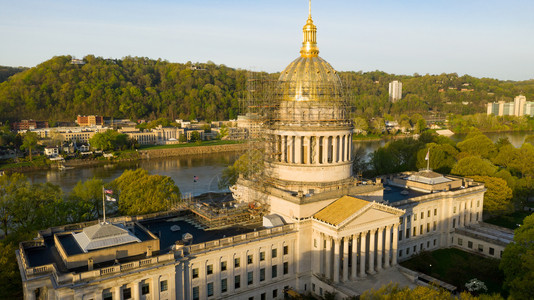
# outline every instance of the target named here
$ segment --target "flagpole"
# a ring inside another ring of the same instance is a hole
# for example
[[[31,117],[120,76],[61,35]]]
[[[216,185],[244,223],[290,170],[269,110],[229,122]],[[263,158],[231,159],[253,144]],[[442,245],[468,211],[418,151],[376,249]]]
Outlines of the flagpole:
[[[104,225],[106,221],[105,204],[105,191],[104,186],[102,186],[103,200],[103,221]]]

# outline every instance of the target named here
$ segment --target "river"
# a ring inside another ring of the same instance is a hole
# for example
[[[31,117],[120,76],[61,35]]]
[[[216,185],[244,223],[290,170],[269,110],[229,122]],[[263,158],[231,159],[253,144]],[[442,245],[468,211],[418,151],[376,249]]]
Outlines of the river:
[[[59,185],[65,193],[70,192],[79,180],[86,180],[94,177],[101,179],[105,182],[109,182],[121,175],[126,169],[145,168],[149,173],[168,176],[172,178],[183,194],[191,193],[197,195],[207,192],[219,192],[228,190],[219,190],[217,184],[223,170],[240,156],[240,152],[224,152],[226,153],[209,154],[181,157],[172,157],[164,159],[154,159],[131,162],[112,163],[104,165],[84,167],[61,171],[55,169],[23,172],[34,183],[48,182]],[[506,133],[487,133],[486,135],[494,142],[503,137],[507,137],[515,147],[520,147],[523,143],[526,136],[533,133],[515,132]],[[361,148],[365,156],[365,160],[369,160],[371,154],[380,147],[385,145],[387,141],[383,140],[373,141],[354,141],[354,148]],[[450,138],[457,142],[463,140],[466,135],[454,135]],[[195,183],[194,176],[199,177]]]

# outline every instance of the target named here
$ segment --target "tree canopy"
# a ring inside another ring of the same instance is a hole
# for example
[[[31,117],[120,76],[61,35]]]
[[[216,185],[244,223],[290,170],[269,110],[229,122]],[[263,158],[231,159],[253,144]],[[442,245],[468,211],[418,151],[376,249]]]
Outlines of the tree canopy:
[[[530,299],[534,293],[534,213],[524,219],[523,225],[516,229],[514,233],[514,241],[506,246],[500,263],[500,267],[503,271],[505,275],[505,286],[509,288],[510,292],[510,296],[514,299]]]
[[[169,176],[155,175],[150,175],[145,169],[138,169],[136,170],[127,170],[119,177],[112,182],[112,186],[114,186],[119,196],[118,202],[119,212],[124,215],[138,215],[156,212],[169,209],[171,205],[177,203],[181,198],[180,190]]]

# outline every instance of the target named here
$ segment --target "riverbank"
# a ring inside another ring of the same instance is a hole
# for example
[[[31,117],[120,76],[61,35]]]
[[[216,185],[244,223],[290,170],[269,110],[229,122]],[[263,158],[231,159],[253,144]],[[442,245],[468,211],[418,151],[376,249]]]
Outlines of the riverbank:
[[[132,161],[155,158],[177,157],[181,156],[196,155],[230,152],[234,152],[245,151],[249,147],[247,143],[240,142],[216,143],[212,141],[208,141],[201,144],[188,144],[166,145],[149,146],[139,150],[133,150],[119,151],[114,153],[115,157],[109,158],[100,157],[96,158],[75,159],[63,161],[62,165],[68,168],[71,167],[77,168],[82,167],[103,165],[111,163],[125,162]],[[54,169],[58,169],[59,164],[53,162],[46,159],[46,163],[43,156],[39,156],[34,159],[36,162],[29,162],[9,163],[4,165],[0,165],[0,170],[7,173],[31,171],[37,171]]]

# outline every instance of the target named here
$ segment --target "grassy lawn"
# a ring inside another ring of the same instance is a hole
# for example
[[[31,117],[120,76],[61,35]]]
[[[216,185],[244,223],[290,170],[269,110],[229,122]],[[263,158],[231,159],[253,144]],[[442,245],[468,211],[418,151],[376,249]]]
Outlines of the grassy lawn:
[[[19,162],[17,163],[14,162],[13,159],[5,160],[4,162],[0,162],[0,170],[5,170],[13,168],[26,167],[40,167],[49,165],[50,163],[51,162],[47,161],[46,157],[42,155],[34,155],[32,161],[29,160],[29,157],[23,158],[19,158]]]
[[[484,222],[488,223],[507,228],[514,229],[518,228],[517,224],[522,224],[525,217],[531,214],[531,212],[523,211],[518,211],[511,214],[502,216],[495,217],[489,218],[491,219],[484,220]]]
[[[486,258],[481,256],[456,249],[452,248],[448,249],[441,249],[430,252],[423,252],[409,260],[401,263],[402,266],[431,276],[448,283],[455,285],[460,291],[465,289],[465,284],[473,278],[477,278],[485,283],[488,289],[488,293],[499,293],[506,297],[507,295],[502,289],[502,284],[504,280],[504,276],[498,267],[500,261],[496,259]]]
[[[244,143],[244,141],[240,141],[218,140],[214,140],[212,141],[204,141],[200,143],[188,143],[182,144],[160,145],[144,145],[139,148],[141,150],[166,149],[173,148],[193,147],[200,146],[211,146],[218,145],[235,144],[239,144]]]

